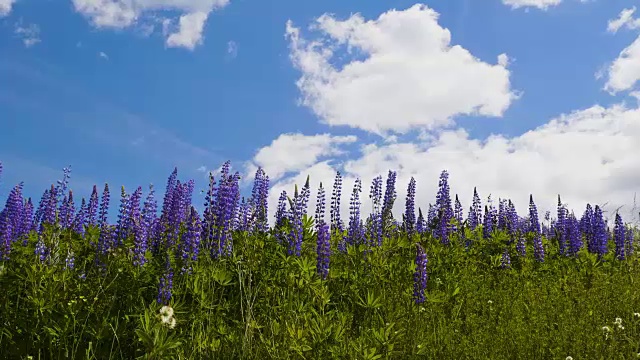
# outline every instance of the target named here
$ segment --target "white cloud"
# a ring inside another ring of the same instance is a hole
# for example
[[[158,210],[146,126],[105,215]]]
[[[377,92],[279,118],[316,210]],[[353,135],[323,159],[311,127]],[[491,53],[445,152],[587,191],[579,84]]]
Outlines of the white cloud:
[[[203,34],[204,26],[208,16],[208,13],[204,12],[195,12],[181,16],[179,20],[179,30],[170,34],[167,38],[166,43],[168,47],[183,47],[192,50],[203,42]]]
[[[447,169],[450,174],[451,193],[458,193],[466,214],[472,197],[473,187],[477,186],[483,202],[490,193],[496,202],[499,197],[512,199],[521,215],[526,214],[529,194],[533,194],[541,217],[545,210],[554,211],[558,194],[580,217],[587,202],[594,204],[607,204],[605,209],[611,212],[623,205],[621,213],[626,221],[637,221],[638,209],[633,210],[633,198],[640,182],[640,162],[636,159],[640,149],[640,108],[626,108],[620,104],[609,108],[598,106],[560,116],[537,128],[515,137],[494,135],[482,140],[471,139],[463,128],[440,132],[430,143],[400,143],[363,146],[358,154],[349,154],[350,160],[340,169],[345,177],[343,182],[342,211],[343,219],[348,213],[349,198],[355,176],[363,179],[362,209],[366,215],[372,209],[368,197],[370,181],[377,175],[386,176],[388,170],[398,170],[398,197],[394,208],[397,218],[401,218],[408,181],[412,175],[417,181],[417,205],[426,211],[428,204],[434,202],[440,170]],[[283,189],[291,193],[294,182],[301,186],[309,173],[314,190],[309,209],[314,210],[316,187],[322,181],[330,195],[335,169],[328,158],[321,161],[305,162],[305,167],[296,174],[274,183],[270,198],[271,209],[275,209],[278,196]],[[306,158],[303,154],[290,153],[290,157]]]
[[[13,4],[17,1],[15,0],[0,0],[0,17],[6,16],[10,14],[12,9]]]
[[[358,139],[354,136],[332,136],[328,134],[322,134],[311,136],[307,136],[300,134],[282,134],[269,145],[260,149],[256,154],[251,162],[248,166],[248,172],[252,174],[258,166],[262,167],[273,181],[279,179],[284,175],[291,172],[296,172],[306,168],[314,164],[320,159],[329,156],[338,155],[343,152],[338,146],[354,142]]]
[[[206,171],[207,173],[207,167],[203,165],[199,167],[196,170],[196,171],[205,173]]]
[[[640,19],[634,19],[633,16],[637,8],[633,7],[631,8],[622,10],[618,18],[609,21],[607,30],[610,32],[615,33],[623,26],[631,30],[640,28]]]
[[[618,92],[632,89],[636,83],[640,80],[640,36],[633,42],[633,43],[623,50],[617,58],[613,61],[608,69],[608,79],[604,89],[614,94]]]
[[[109,57],[105,52],[101,51],[98,54],[99,57],[104,59],[107,60],[109,59]]]
[[[72,0],[76,10],[88,18],[96,28],[126,28],[138,24],[147,14],[156,11],[168,10],[181,12],[176,28],[169,32],[167,29],[174,19],[164,19],[163,24],[163,33],[166,38],[166,47],[182,47],[192,50],[202,43],[203,37],[202,33],[209,14],[213,11],[227,5],[230,0],[94,0]],[[151,24],[139,24],[145,28],[144,33],[149,33]]]
[[[543,10],[547,10],[550,7],[556,6],[560,4],[563,0],[502,0],[503,4],[510,6],[515,9],[525,7],[535,7]]]
[[[39,26],[35,24],[31,24],[23,26],[21,19],[15,26],[14,33],[22,40],[24,45],[28,48],[40,42],[41,42],[40,37],[40,30]]]
[[[302,103],[310,108],[328,125],[344,125],[384,135],[391,131],[405,133],[414,128],[431,129],[451,125],[453,116],[465,114],[500,117],[517,96],[510,88],[509,71],[505,66],[506,54],[501,55],[499,63],[494,65],[481,61],[459,45],[451,45],[451,32],[438,24],[438,13],[424,5],[419,4],[402,11],[392,10],[382,14],[378,19],[366,21],[358,13],[343,21],[326,14],[319,17],[311,29],[320,32],[322,36],[310,41],[303,38],[299,29],[287,22],[286,35],[290,42],[292,64],[303,73],[297,84],[303,96]],[[353,59],[340,68],[335,63],[341,60],[336,53],[344,48]]]

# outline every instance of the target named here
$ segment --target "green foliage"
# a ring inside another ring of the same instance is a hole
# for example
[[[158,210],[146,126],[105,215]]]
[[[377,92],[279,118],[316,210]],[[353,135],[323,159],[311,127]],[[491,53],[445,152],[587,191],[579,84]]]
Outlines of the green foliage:
[[[235,232],[233,256],[212,260],[203,252],[190,273],[175,272],[171,304],[175,326],[170,326],[156,302],[158,282],[163,273],[165,257],[146,254],[150,261],[141,268],[133,266],[130,243],[100,259],[104,266],[97,266],[92,242],[97,242],[98,228],[89,228],[85,237],[46,228],[44,238],[53,255],[42,264],[34,254],[37,237],[33,233],[25,246],[16,242],[10,260],[0,266],[0,359],[261,359],[400,359],[423,358],[446,359],[565,359],[605,359],[634,358],[640,351],[640,293],[636,280],[640,278],[640,260],[636,254],[623,262],[614,260],[611,251],[603,260],[582,250],[575,259],[559,255],[549,240],[544,239],[547,256],[544,263],[534,262],[529,239],[526,258],[519,258],[507,235],[496,231],[491,239],[483,240],[479,229],[454,234],[448,247],[426,234],[410,239],[393,231],[382,247],[350,246],[344,254],[334,249],[342,234],[334,234],[329,279],[323,282],[316,273],[315,237],[312,217],[304,218],[303,256],[287,256],[286,247],[271,236]],[[419,241],[427,252],[429,277],[425,303],[417,305],[413,303],[414,241]],[[501,255],[506,247],[511,255],[511,269],[501,269]],[[65,269],[65,257],[70,250],[76,257],[75,269]]]

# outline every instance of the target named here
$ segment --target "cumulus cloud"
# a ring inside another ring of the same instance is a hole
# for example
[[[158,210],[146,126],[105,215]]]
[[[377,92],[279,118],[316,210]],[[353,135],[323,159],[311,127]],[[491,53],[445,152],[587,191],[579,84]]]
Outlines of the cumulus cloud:
[[[610,32],[615,33],[620,29],[624,27],[631,30],[640,28],[640,19],[634,19],[633,16],[637,8],[633,7],[631,8],[622,10],[618,17],[618,18],[609,21],[607,30]]]
[[[8,15],[11,13],[12,7],[16,0],[0,0],[0,17],[3,17]]]
[[[603,88],[613,94],[623,91],[632,90],[635,85],[640,79],[640,37],[639,35],[633,43],[621,51],[617,58],[610,64],[606,70],[608,80]],[[634,19],[633,15],[636,9],[634,7],[622,11],[617,19],[611,20],[608,24],[608,31],[614,33],[624,26],[631,30],[636,29],[640,29],[640,19]]]
[[[514,137],[492,135],[485,139],[471,139],[464,129],[442,131],[429,142],[408,142],[378,145],[364,145],[355,153],[348,154],[349,160],[339,167],[328,158],[312,162],[299,160],[297,173],[274,182],[270,197],[270,207],[275,210],[279,193],[284,190],[291,194],[294,184],[302,185],[308,174],[315,189],[321,181],[330,193],[336,169],[345,175],[342,202],[342,214],[347,217],[349,198],[355,177],[360,177],[363,182],[363,211],[370,211],[371,205],[368,196],[369,182],[377,175],[386,176],[388,170],[397,170],[398,176],[395,216],[401,219],[408,180],[413,176],[417,181],[417,203],[424,211],[435,199],[440,171],[444,169],[449,170],[452,195],[458,193],[466,212],[470,204],[474,185],[485,202],[489,193],[496,202],[499,197],[512,199],[521,215],[526,214],[529,194],[533,195],[542,215],[546,209],[554,211],[558,195],[580,216],[587,202],[594,204],[607,204],[605,208],[610,216],[617,207],[622,206],[621,213],[626,221],[637,220],[638,208],[633,211],[633,200],[640,178],[640,162],[636,161],[640,148],[640,108],[628,108],[622,105],[616,105],[608,108],[596,106],[560,116],[535,129]],[[305,158],[303,154],[291,153],[283,158],[282,164],[296,163],[294,157]],[[272,168],[278,169],[278,157],[274,153],[269,159],[273,163]],[[310,209],[316,204],[312,198]]]
[[[449,126],[456,115],[472,115],[500,117],[517,96],[510,85],[507,54],[501,54],[497,64],[483,62],[461,46],[451,44],[451,32],[438,24],[439,14],[425,5],[417,4],[405,10],[390,10],[374,20],[366,20],[358,13],[343,21],[327,14],[320,16],[310,28],[315,37],[309,40],[289,21],[286,27],[286,36],[290,43],[290,56],[294,65],[302,74],[297,84],[302,96],[301,103],[310,108],[325,123],[333,126],[342,125],[384,135],[392,132],[405,133],[413,129],[432,129]],[[338,66],[341,49],[353,60],[342,66]]]
[[[191,1],[177,0],[72,0],[76,11],[88,18],[96,28],[113,28],[120,29],[130,27],[137,24],[149,13],[165,10],[177,11],[182,13],[175,25],[175,19],[167,18],[163,20],[163,33],[165,37],[167,47],[181,47],[192,50],[202,43],[204,26],[210,13],[227,5],[230,0],[195,0]],[[142,24],[148,33],[150,24]]]
[[[269,145],[260,149],[253,158],[252,162],[248,164],[248,172],[253,173],[258,167],[262,167],[268,174],[272,180],[278,180],[288,173],[300,171],[316,163],[319,159],[341,154],[340,145],[352,143],[358,139],[354,136],[333,136],[329,134],[321,134],[310,136],[299,134],[282,134]]]

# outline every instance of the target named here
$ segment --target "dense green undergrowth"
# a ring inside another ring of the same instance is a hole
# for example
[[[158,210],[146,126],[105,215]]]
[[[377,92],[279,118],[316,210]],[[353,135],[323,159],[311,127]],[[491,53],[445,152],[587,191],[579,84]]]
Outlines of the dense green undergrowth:
[[[40,263],[34,254],[37,236],[33,233],[27,245],[15,244],[9,261],[0,264],[0,359],[131,359],[136,358],[163,359],[535,359],[631,359],[640,352],[640,263],[636,253],[623,261],[615,260],[612,250],[602,259],[582,248],[576,259],[554,253],[552,240],[543,239],[548,255],[543,263],[534,261],[529,240],[526,257],[512,256],[510,269],[500,268],[500,258],[508,238],[500,231],[485,241],[478,232],[465,234],[473,240],[467,249],[456,234],[448,247],[427,235],[410,239],[405,236],[386,238],[382,247],[348,246],[348,253],[332,252],[329,279],[322,281],[316,273],[315,239],[310,221],[306,221],[302,257],[291,256],[272,236],[249,236],[245,233],[235,233],[233,256],[215,260],[201,255],[190,274],[174,273],[171,304],[177,324],[172,328],[161,322],[157,300],[159,278],[165,267],[164,256],[146,256],[151,260],[142,267],[133,266],[132,243],[127,243],[104,259],[104,267],[95,266],[95,249],[89,244],[97,241],[98,229],[90,229],[84,239],[72,232],[48,235],[58,240],[47,263]],[[413,273],[415,269],[415,241],[423,245],[428,256],[426,301],[418,306],[413,301]],[[77,256],[74,269],[65,269],[65,255],[70,247]],[[179,269],[178,259],[170,258],[173,267]]]

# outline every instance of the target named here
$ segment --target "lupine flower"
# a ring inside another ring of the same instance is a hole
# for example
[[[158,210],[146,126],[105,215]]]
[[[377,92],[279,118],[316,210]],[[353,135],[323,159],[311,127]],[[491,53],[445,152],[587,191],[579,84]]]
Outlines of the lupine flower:
[[[564,254],[566,246],[567,240],[567,222],[566,218],[567,218],[568,211],[563,205],[561,201],[560,195],[558,195],[557,215],[556,228],[556,237],[558,241],[559,249],[560,254]]]
[[[342,191],[342,179],[341,175],[338,170],[335,177],[331,199],[330,219],[331,223],[331,233],[338,233],[342,234],[344,230],[340,215],[341,189]]]
[[[57,181],[57,184],[55,190],[55,207],[58,208],[58,206],[62,206],[63,204],[62,203],[58,204],[58,202],[62,199],[58,198],[66,193],[70,176],[71,171],[71,167],[70,165],[67,167],[63,168],[63,177],[62,179]]]
[[[411,176],[407,190],[407,194],[405,207],[404,222],[403,226],[409,237],[411,237],[415,231],[416,227],[415,206],[416,184],[416,180]]]
[[[619,260],[625,260],[625,231],[624,224],[621,217],[619,213],[616,213],[615,219],[614,236],[615,245],[616,251],[616,258]]]
[[[416,269],[414,273],[414,291],[413,296],[416,304],[422,304],[425,300],[425,292],[427,284],[428,276],[427,271],[427,267],[428,259],[423,247],[419,244],[416,244],[416,257],[415,259]]]
[[[393,217],[392,211],[393,207],[396,197],[396,191],[395,187],[397,175],[398,174],[394,171],[389,170],[387,179],[383,203],[382,213],[382,217],[383,227],[385,231],[390,227]]]
[[[82,198],[80,208],[79,208],[73,221],[73,231],[81,235],[84,235],[84,226],[86,219],[87,210],[87,206],[86,202],[84,198]]]
[[[594,211],[593,226],[593,233],[596,253],[598,254],[599,258],[601,258],[608,252],[607,245],[607,231],[606,224],[603,217],[602,209],[596,204]]]
[[[49,191],[48,196],[44,205],[41,225],[40,230],[42,232],[44,228],[43,225],[47,224],[51,225],[56,224],[57,216],[57,191],[52,184]]]
[[[505,249],[501,257],[501,268],[505,269],[509,269],[511,266],[511,262],[510,255],[508,249]]]
[[[279,198],[276,212],[275,217],[275,224],[274,226],[276,234],[276,238],[279,243],[282,243],[284,240],[284,233],[282,228],[285,224],[286,218],[286,207],[287,193],[283,190]]]
[[[625,237],[626,243],[626,251],[625,249],[626,254],[630,256],[631,255],[633,254],[634,242],[634,234],[633,229],[629,227],[630,228],[627,228]]]
[[[172,296],[172,291],[173,270],[168,266],[166,273],[161,277],[159,287],[159,291],[157,299],[157,302],[161,304],[168,304]]]
[[[327,278],[329,272],[330,250],[330,229],[328,223],[327,225],[324,219],[325,215],[325,192],[321,182],[317,196],[315,217],[317,237],[317,246],[316,250],[317,254],[317,272],[323,280]]]
[[[453,213],[448,182],[448,172],[445,170],[440,174],[439,189],[436,199],[436,204],[438,215],[439,224],[439,229],[437,236],[440,240],[442,244],[449,245],[449,234],[451,229],[450,222],[453,216]]]
[[[22,222],[19,234],[20,237],[24,237],[23,243],[26,247],[28,234],[33,230],[33,225],[34,207],[31,198],[28,198],[24,203],[23,209]]]
[[[93,187],[92,193],[90,197],[87,209],[86,225],[91,226],[96,226],[96,218],[98,214],[98,207],[99,203],[98,198],[97,187],[95,184]]]
[[[491,213],[490,205],[485,205],[484,220],[482,231],[484,240],[485,239],[489,239],[491,236],[493,232],[493,223]]]
[[[370,197],[372,200],[371,227],[371,244],[369,245],[376,246],[382,246],[383,228],[381,202],[382,200],[382,176],[377,176],[379,177],[374,178],[370,190]]]
[[[109,205],[110,196],[108,184],[105,184],[104,190],[102,195],[98,217],[98,221],[100,228],[100,233],[98,241],[97,249],[100,254],[104,255],[110,248],[111,235],[107,220]]]
[[[544,261],[544,257],[545,255],[540,232],[540,225],[538,219],[538,214],[536,206],[533,200],[533,198],[530,194],[529,215],[529,231],[533,234],[534,256],[537,261],[542,262]]]
[[[517,223],[518,225],[518,215],[515,206],[511,200],[508,200],[507,206],[506,225],[507,233],[509,234],[510,238],[509,244],[513,242],[517,234],[518,228]]]
[[[253,204],[255,207],[252,217],[253,219],[254,231],[260,233],[265,233],[268,229],[268,202],[269,182],[269,178],[261,167],[256,172],[252,194]]]
[[[128,224],[129,220],[128,216],[129,204],[129,196],[126,192],[123,185],[121,188],[121,196],[118,215],[117,228],[114,240],[113,247],[119,247],[127,237],[129,233],[129,228]]]
[[[200,230],[202,226],[200,218],[195,208],[191,207],[189,216],[187,219],[187,224],[186,231],[180,244],[180,250],[182,259],[185,265],[181,271],[186,272],[192,270],[188,264],[192,261],[196,261],[198,256],[200,245]]]
[[[497,228],[499,230],[506,230],[506,225],[507,211],[506,200],[504,199],[499,198],[498,201],[498,205]]]
[[[463,209],[458,197],[457,193],[455,196],[454,209],[454,216],[461,229],[461,225],[463,222]]]
[[[361,189],[361,181],[358,177],[355,182],[352,194],[350,201],[350,216],[348,232],[347,239],[347,244],[354,245],[359,243],[361,239],[360,228],[360,203],[359,194],[362,190]]]
[[[149,192],[143,206],[142,215],[137,217],[134,213],[132,217],[134,220],[135,241],[134,256],[134,264],[141,266],[147,261],[145,256],[148,246],[148,242],[153,229],[152,228],[156,218],[157,207],[157,203],[154,196],[155,192],[152,184],[149,187]]]
[[[23,205],[22,190],[23,184],[21,182],[11,190],[6,202],[5,208],[0,219],[0,252],[1,260],[8,260],[12,242],[16,240],[18,235],[20,235],[20,230],[23,220]]]
[[[597,253],[597,247],[594,236],[594,213],[592,208],[590,204],[587,204],[585,211],[582,216],[580,222],[580,231],[584,236],[588,251],[591,253]]]
[[[468,219],[468,225],[471,230],[473,230],[482,223],[482,216],[481,201],[476,189],[474,186],[474,192],[472,205],[469,210]]]
[[[421,210],[421,208],[418,208],[418,216],[416,226],[416,230],[418,234],[423,234],[426,230],[426,221]]]
[[[34,251],[36,256],[38,256],[38,259],[42,262],[44,261],[49,252],[42,239],[43,238],[40,238],[37,243]]]
[[[579,223],[572,212],[569,216],[566,221],[565,228],[567,234],[566,238],[568,242],[568,255],[575,256],[578,252],[582,246],[582,241],[580,232],[579,227]]]
[[[302,221],[303,215],[303,206],[304,200],[302,195],[298,191],[297,184],[294,190],[294,198],[289,200],[290,205],[289,218],[290,229],[288,245],[288,255],[301,256],[301,248],[303,237],[303,225]]]

